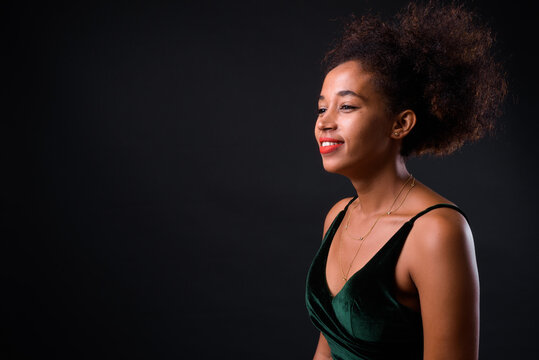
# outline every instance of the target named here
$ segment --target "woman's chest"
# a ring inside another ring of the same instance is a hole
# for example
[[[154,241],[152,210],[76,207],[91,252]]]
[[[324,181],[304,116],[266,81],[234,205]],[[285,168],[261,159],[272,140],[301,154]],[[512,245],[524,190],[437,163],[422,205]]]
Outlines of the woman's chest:
[[[410,249],[406,246],[407,232],[405,226],[397,227],[388,226],[382,229],[376,234],[362,241],[345,235],[341,226],[336,232],[327,251],[327,259],[325,265],[325,278],[329,292],[334,298],[342,292],[355,297],[371,292],[381,291],[389,294],[400,304],[417,311],[419,310],[419,301],[416,288],[409,274],[408,262]]]

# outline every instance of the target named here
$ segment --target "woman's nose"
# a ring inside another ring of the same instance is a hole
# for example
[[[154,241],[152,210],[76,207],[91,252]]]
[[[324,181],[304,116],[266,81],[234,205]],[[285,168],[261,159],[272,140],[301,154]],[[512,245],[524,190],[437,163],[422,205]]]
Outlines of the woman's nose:
[[[322,114],[318,117],[316,125],[319,130],[331,130],[336,128],[336,124],[334,116],[331,115],[328,109],[326,112]]]

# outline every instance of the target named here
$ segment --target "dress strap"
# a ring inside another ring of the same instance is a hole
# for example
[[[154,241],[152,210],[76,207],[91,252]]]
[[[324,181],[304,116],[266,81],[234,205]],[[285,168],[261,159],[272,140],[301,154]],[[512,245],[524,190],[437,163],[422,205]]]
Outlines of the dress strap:
[[[409,220],[409,221],[412,225],[418,218],[427,213],[435,209],[440,208],[450,208],[455,210],[464,216],[467,221],[468,221],[468,219],[466,215],[461,209],[454,205],[445,203],[440,203],[435,205],[434,205],[427,208],[419,213]]]
[[[343,211],[345,214],[348,208],[354,200],[358,198],[358,195],[355,195],[348,203],[343,210]]]

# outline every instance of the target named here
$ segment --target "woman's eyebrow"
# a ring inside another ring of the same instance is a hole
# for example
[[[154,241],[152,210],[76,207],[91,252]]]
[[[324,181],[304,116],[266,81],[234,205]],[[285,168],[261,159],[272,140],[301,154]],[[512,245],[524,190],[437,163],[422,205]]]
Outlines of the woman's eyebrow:
[[[366,100],[366,97],[361,94],[355,92],[350,90],[342,90],[338,92],[337,95],[342,96],[346,96],[351,95],[359,98],[362,100]]]
[[[354,92],[350,90],[342,90],[338,92],[337,91],[337,95],[342,97],[350,95],[357,97],[364,101],[368,100],[367,99],[366,97],[358,93]],[[325,96],[321,95],[319,96],[319,100],[325,100]]]

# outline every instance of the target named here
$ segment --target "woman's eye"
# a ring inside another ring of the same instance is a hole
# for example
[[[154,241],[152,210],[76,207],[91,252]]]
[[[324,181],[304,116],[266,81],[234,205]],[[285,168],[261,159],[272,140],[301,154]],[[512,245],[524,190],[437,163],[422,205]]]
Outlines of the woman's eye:
[[[341,105],[340,108],[342,110],[348,111],[353,110],[358,108],[356,106],[348,105]]]
[[[317,112],[319,115],[325,113],[327,109],[325,108],[318,108]]]

